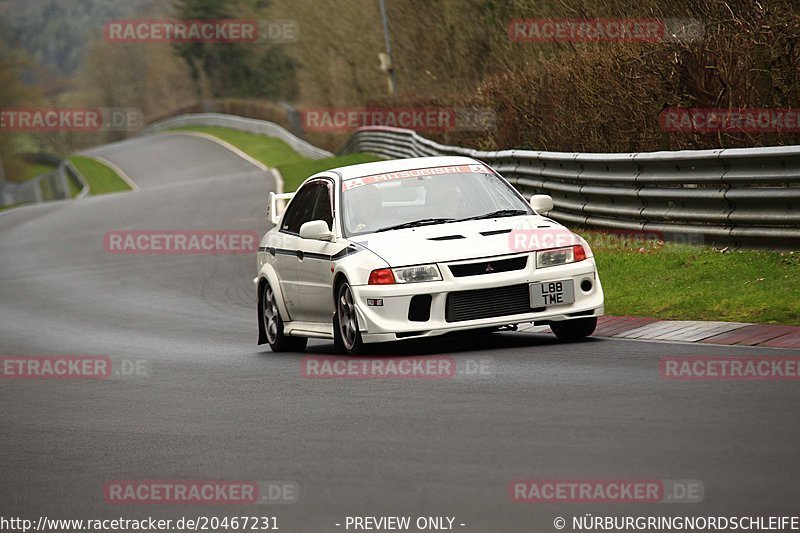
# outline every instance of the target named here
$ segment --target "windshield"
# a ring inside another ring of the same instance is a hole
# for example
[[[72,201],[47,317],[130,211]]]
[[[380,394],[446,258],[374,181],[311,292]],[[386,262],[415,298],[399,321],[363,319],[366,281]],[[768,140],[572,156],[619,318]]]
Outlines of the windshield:
[[[399,179],[394,177],[383,181],[366,178],[344,181],[342,195],[344,235],[355,236],[393,228],[397,226],[411,227],[419,225],[451,222],[494,214],[498,216],[509,216],[534,213],[532,209],[506,182],[496,175],[487,171],[429,175]]]

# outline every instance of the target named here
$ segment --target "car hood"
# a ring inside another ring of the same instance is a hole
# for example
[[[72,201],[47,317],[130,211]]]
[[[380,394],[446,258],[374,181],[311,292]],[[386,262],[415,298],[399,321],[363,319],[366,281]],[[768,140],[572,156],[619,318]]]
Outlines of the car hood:
[[[585,242],[557,222],[538,215],[531,215],[440,224],[375,233],[351,237],[351,241],[372,251],[393,267],[419,264],[448,262],[468,259],[506,255]]]

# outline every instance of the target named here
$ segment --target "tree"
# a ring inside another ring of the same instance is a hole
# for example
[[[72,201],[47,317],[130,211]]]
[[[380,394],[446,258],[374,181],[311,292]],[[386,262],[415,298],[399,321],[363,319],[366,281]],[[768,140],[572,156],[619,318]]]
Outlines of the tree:
[[[30,68],[31,63],[24,51],[10,48],[0,39],[0,108],[11,108],[29,105],[37,100],[37,92],[24,85],[21,81],[24,77],[25,72]],[[7,178],[13,178],[20,175],[22,167],[21,161],[17,157],[17,147],[20,135],[7,132],[0,128],[0,158]]]
[[[176,43],[174,47],[178,55],[186,62],[200,98],[213,97],[246,97],[291,98],[296,91],[295,64],[279,45],[271,46],[260,43],[233,43],[191,42],[187,43]],[[175,6],[175,16],[179,19],[202,20],[246,19],[255,20],[267,5],[266,1],[254,0],[178,0]]]

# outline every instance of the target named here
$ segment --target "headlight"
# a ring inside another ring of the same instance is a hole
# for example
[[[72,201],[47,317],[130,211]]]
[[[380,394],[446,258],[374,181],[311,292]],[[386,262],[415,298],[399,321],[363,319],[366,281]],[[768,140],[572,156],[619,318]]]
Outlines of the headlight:
[[[397,283],[410,283],[430,281],[442,281],[442,276],[437,266],[433,264],[428,265],[424,265],[392,269]]]
[[[582,245],[574,245],[568,247],[558,248],[547,250],[537,252],[537,268],[541,268],[566,264],[581,261],[586,259],[586,254]]]

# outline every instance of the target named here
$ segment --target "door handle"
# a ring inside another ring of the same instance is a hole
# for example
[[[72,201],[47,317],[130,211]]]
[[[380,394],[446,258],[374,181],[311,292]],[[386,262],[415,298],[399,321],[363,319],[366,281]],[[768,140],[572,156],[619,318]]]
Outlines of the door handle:
[[[296,252],[296,256],[297,256],[299,260],[303,260],[304,256],[304,252],[301,250],[297,250]]]

